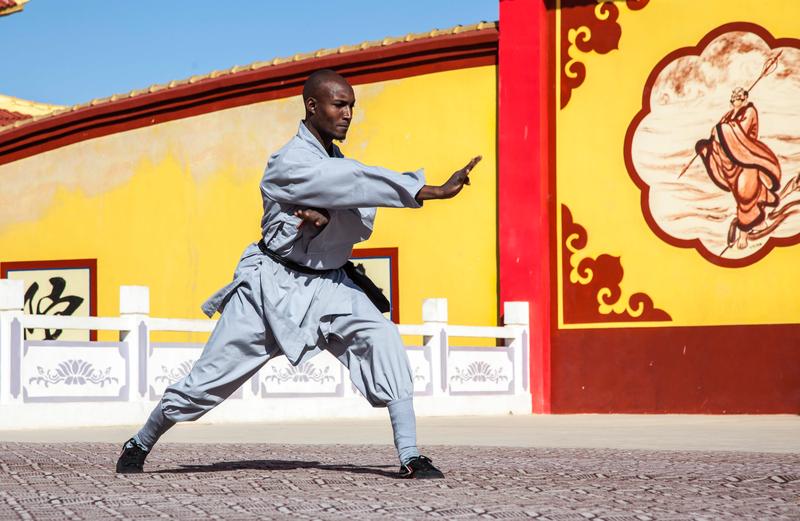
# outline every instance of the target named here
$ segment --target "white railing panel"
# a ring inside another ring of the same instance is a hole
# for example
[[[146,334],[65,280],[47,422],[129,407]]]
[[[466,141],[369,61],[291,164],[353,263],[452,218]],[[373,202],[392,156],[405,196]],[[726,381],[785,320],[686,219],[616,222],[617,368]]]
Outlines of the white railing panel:
[[[146,369],[147,373],[146,379],[149,399],[154,400],[159,399],[163,393],[165,388],[183,378],[187,375],[202,352],[203,345],[191,343],[150,343]]]
[[[285,356],[280,356],[267,363],[258,373],[261,393],[263,397],[275,396],[288,397],[317,396],[342,396],[344,392],[345,378],[343,366],[338,360],[327,352],[323,352],[311,359],[296,366],[292,366]],[[346,384],[349,385],[349,377]]]
[[[433,385],[433,380],[430,350],[429,346],[405,346],[409,360],[413,376],[414,394],[418,396],[432,395]]]
[[[514,374],[513,351],[509,348],[471,347],[458,347],[450,346],[447,361],[447,382],[451,394],[512,394],[514,389]]]
[[[23,394],[23,401],[55,402],[64,401],[127,401],[130,387],[128,377],[128,346],[122,342],[24,341],[20,363],[19,376]]]

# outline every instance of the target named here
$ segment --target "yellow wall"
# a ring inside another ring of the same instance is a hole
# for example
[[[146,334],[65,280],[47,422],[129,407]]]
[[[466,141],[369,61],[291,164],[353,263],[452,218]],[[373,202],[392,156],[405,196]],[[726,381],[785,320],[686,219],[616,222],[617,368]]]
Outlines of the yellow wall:
[[[647,324],[652,326],[795,323],[800,315],[800,283],[797,274],[800,245],[774,248],[765,258],[746,267],[733,268],[718,266],[701,257],[695,249],[672,246],[656,236],[644,220],[640,203],[640,191],[627,173],[623,155],[624,138],[629,124],[640,109],[644,84],[656,64],[669,53],[681,47],[694,46],[709,32],[725,23],[745,21],[761,25],[777,38],[797,38],[800,34],[800,3],[793,0],[774,0],[755,2],[748,0],[652,0],[640,11],[629,10],[623,2],[616,2],[622,34],[618,49],[605,54],[573,52],[586,66],[587,75],[584,83],[572,92],[572,98],[564,110],[555,105],[557,129],[557,178],[558,206],[565,203],[572,212],[574,220],[587,229],[589,242],[585,252],[592,257],[605,253],[621,257],[624,274],[622,285],[624,302],[631,293],[642,291],[651,296],[656,306],[668,312],[673,321]],[[751,96],[752,101],[763,104],[769,92],[755,89]],[[564,325],[561,310],[558,318],[562,328],[605,327],[595,324]],[[798,98],[785,100],[786,110],[798,110]],[[768,114],[763,114],[761,135],[768,133]],[[557,51],[556,78],[563,66]],[[689,144],[705,135],[686,135]],[[795,124],[793,138],[800,137],[800,124]],[[720,93],[725,107],[730,90]],[[784,171],[784,182],[798,173]],[[556,20],[557,28],[565,15],[559,12]],[[741,84],[754,79],[743,74]],[[606,326],[615,327],[634,325],[629,323]],[[555,49],[561,46],[560,35]]]
[[[152,316],[200,317],[199,305],[211,293],[229,281],[241,250],[258,237],[261,207],[258,185],[267,157],[294,135],[302,115],[302,102],[296,97],[234,108],[86,141],[0,166],[0,261],[98,258],[99,316],[118,314],[118,287],[127,284],[150,285]],[[343,152],[366,163],[402,170],[424,167],[430,183],[441,183],[475,153],[485,158],[473,174],[473,184],[457,200],[428,202],[422,210],[380,209],[373,238],[357,247],[399,247],[401,318],[402,323],[419,323],[423,297],[448,297],[452,322],[494,325],[496,318],[495,203],[496,194],[495,147],[496,96],[495,67],[487,66],[356,86],[356,116]]]

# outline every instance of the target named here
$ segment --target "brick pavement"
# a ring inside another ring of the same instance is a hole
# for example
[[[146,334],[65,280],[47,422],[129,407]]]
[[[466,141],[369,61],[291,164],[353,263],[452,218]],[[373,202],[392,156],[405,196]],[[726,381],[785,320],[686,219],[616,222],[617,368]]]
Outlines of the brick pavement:
[[[426,451],[447,474],[446,480],[410,481],[396,479],[393,448],[386,446],[223,444],[160,444],[148,460],[147,474],[119,476],[112,471],[118,446],[104,443],[54,444],[0,443],[0,519],[38,520],[76,519],[234,519],[277,518],[312,519],[419,519],[423,518],[579,520],[800,519],[800,454],[588,449],[429,447]]]

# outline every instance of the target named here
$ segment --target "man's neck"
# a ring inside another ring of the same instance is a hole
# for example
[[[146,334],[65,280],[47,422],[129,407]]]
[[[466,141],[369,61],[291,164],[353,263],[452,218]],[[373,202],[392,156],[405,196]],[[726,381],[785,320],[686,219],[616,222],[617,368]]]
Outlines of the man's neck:
[[[307,119],[302,121],[306,127],[324,148],[330,157],[332,156],[333,150],[333,139],[324,139],[317,129],[311,124],[310,124]]]

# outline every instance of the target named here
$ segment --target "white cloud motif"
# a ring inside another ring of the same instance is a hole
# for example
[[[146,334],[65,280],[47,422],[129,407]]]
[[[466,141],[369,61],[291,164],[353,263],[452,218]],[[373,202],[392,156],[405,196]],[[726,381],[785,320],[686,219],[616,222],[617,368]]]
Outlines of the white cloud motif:
[[[713,128],[731,108],[729,98],[736,87],[748,89],[759,77],[769,59],[780,53],[775,67],[755,85],[748,98],[758,112],[758,140],[768,146],[778,159],[782,170],[781,189],[787,190],[777,208],[800,200],[800,189],[793,190],[790,184],[800,173],[800,40],[778,40],[774,47],[770,46],[768,33],[758,26],[752,26],[754,30],[730,30],[715,37],[702,49],[693,50],[693,54],[675,53],[676,57],[664,65],[650,83],[649,112],[645,106],[629,131],[628,149],[630,174],[646,192],[645,204],[651,226],[658,235],[672,244],[697,247],[706,258],[718,264],[745,265],[760,259],[771,248],[773,238],[784,245],[800,241],[800,203],[787,209],[788,216],[762,237],[752,236],[745,244],[741,240],[729,248],[728,235],[737,207],[733,194],[713,182],[700,159],[696,158],[683,175],[678,176],[695,155],[695,143],[701,139],[708,139]],[[772,223],[769,216],[761,228]]]

